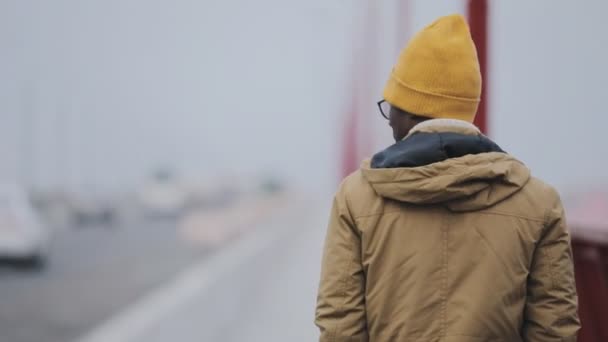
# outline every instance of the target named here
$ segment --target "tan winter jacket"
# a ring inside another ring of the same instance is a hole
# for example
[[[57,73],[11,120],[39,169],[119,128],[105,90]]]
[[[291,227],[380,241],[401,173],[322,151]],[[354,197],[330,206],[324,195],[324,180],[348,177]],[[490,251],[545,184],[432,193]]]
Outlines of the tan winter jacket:
[[[369,341],[374,342],[403,341],[479,342],[484,341],[508,342],[575,341],[579,325],[570,240],[560,199],[553,188],[533,177],[522,163],[505,153],[470,124],[446,120],[432,120],[416,126],[407,138],[378,154],[343,182],[335,197],[326,239],[315,322],[321,331],[320,341]]]

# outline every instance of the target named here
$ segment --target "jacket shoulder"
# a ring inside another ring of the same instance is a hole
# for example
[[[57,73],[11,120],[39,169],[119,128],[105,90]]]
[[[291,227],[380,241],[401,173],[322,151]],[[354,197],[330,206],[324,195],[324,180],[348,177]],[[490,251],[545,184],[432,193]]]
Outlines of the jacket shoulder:
[[[556,207],[561,207],[561,201],[558,191],[552,186],[538,178],[531,176],[528,182],[522,188],[519,192],[515,193],[512,197],[498,205],[489,211],[501,211],[507,214],[524,218],[530,220],[542,222],[547,222],[554,213]]]
[[[550,210],[557,204],[562,203],[558,192],[555,187],[552,186],[538,178],[532,176],[529,181],[526,185],[522,190],[531,198],[536,202],[543,205],[544,210]]]
[[[539,197],[549,200],[559,200],[559,194],[555,187],[545,182],[538,178],[531,176],[529,181],[524,188],[524,190],[528,190],[535,194]]]
[[[354,218],[375,214],[382,211],[382,201],[381,197],[377,195],[371,184],[367,181],[360,170],[357,170],[345,178],[342,182],[336,195],[336,198],[344,200]]]

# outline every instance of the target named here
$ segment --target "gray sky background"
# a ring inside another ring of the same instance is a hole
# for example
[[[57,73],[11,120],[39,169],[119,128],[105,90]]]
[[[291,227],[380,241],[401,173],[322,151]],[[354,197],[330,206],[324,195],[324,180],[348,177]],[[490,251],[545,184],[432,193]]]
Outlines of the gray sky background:
[[[201,177],[221,175],[239,177],[269,173],[281,175],[298,183],[323,188],[336,183],[329,175],[335,173],[334,156],[338,141],[336,115],[342,104],[344,75],[348,67],[350,8],[347,3],[328,5],[321,1],[159,1],[141,0],[79,1],[58,0],[54,1],[0,1],[0,89],[1,151],[4,156],[0,170],[2,177],[10,179],[22,171],[21,151],[34,153],[24,162],[35,169],[31,178],[38,184],[68,182],[75,186],[91,183],[112,186],[135,183],[158,165],[172,165],[188,177]],[[33,124],[23,133],[24,113],[33,116]],[[32,135],[33,147],[23,146],[24,134]]]
[[[341,138],[340,126],[352,77],[352,46],[360,33],[365,1],[230,0],[201,1],[119,0],[89,1],[61,0],[0,0],[0,177],[1,181],[27,180],[42,186],[65,184],[78,188],[89,184],[99,188],[118,189],[140,183],[156,165],[170,165],[189,178],[221,177],[248,181],[252,175],[278,174],[300,187],[316,191],[332,192],[337,182]],[[608,183],[606,145],[602,136],[608,123],[604,101],[606,89],[608,50],[608,23],[601,17],[608,11],[608,3],[598,0],[579,2],[560,0],[493,2],[491,36],[491,134],[502,146],[525,161],[536,174],[563,188],[592,183]],[[395,43],[394,1],[384,0],[379,14],[375,76],[371,81],[369,122],[376,150],[390,142],[388,128],[373,111],[383,83],[399,48]],[[409,30],[418,29],[440,15],[464,10],[463,1],[436,1],[412,0]]]

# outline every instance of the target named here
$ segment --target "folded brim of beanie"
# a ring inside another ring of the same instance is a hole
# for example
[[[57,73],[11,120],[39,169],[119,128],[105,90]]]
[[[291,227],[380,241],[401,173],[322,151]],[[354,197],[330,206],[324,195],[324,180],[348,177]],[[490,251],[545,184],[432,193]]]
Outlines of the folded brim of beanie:
[[[434,118],[450,118],[473,122],[480,99],[463,98],[417,90],[398,79],[392,72],[383,94],[384,99],[392,105],[397,107],[410,113],[416,115]]]

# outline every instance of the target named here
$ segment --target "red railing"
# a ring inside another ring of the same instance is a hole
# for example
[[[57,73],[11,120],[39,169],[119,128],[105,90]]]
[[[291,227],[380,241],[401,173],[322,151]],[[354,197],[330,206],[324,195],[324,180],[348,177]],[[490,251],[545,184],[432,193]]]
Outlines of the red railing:
[[[582,324],[582,328],[579,334],[579,342],[604,342],[608,341],[608,244],[574,238],[573,241],[573,248],[576,280],[579,299],[579,314]]]
[[[467,9],[467,13],[471,34],[477,49],[482,78],[482,87],[481,100],[475,120],[475,125],[480,128],[483,133],[488,134],[488,109],[489,79],[488,66],[489,62],[488,55],[488,47],[489,43],[488,38],[490,36],[489,29],[489,6],[487,0],[468,0]]]
[[[572,243],[574,259],[576,280],[579,299],[579,314],[582,324],[582,328],[579,334],[578,342],[608,342],[608,191],[589,191],[568,199],[567,206],[567,213],[569,225],[572,233]]]

